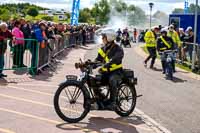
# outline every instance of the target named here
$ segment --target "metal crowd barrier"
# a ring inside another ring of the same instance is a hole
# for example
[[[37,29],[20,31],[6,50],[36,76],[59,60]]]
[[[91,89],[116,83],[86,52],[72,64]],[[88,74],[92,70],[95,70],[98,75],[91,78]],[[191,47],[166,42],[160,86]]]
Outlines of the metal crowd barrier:
[[[56,63],[55,59],[67,48],[69,48],[77,45],[81,45],[82,41],[82,37],[80,33],[76,32],[78,33],[69,34],[69,33],[64,34],[64,36],[59,36],[55,37],[58,39],[52,39],[48,40],[48,41],[45,48],[43,50],[40,46],[39,49],[39,55],[38,70],[41,71],[42,71],[43,68],[47,66],[50,67],[51,67],[52,71],[54,68],[54,63]],[[86,41],[87,43],[91,43],[94,42],[94,34],[92,33],[93,34],[89,34],[89,38],[87,35]]]
[[[193,51],[193,47],[194,43],[187,42],[183,42],[183,43],[180,49],[179,50],[179,51],[177,55],[178,55],[177,57],[177,61],[181,63],[182,64],[187,64],[189,66],[193,65],[192,64],[192,57],[193,59],[192,55]],[[199,44],[195,44],[196,57],[195,58],[195,67],[200,70],[200,46]]]
[[[95,33],[93,32],[86,32],[86,42],[89,43],[94,43],[94,37]]]
[[[39,71],[43,72],[43,68],[47,67],[47,66],[53,69],[54,69],[54,64],[57,57],[67,48],[78,45],[81,45],[82,41],[82,35],[79,33],[70,34],[66,33],[66,34],[62,36],[56,35],[56,39],[50,39],[44,42],[40,43],[37,40],[33,39],[17,39],[15,40],[20,40],[25,42],[25,45],[16,45],[12,44],[12,41],[8,40],[6,40],[7,49],[5,51],[2,55],[4,56],[4,64],[5,64],[3,68],[1,68],[1,61],[0,64],[0,70],[13,70],[24,69],[24,68],[28,69],[30,74],[34,75]],[[86,42],[89,43],[94,42],[94,34],[92,33],[87,33]],[[1,41],[0,43],[0,59],[1,57],[1,51],[3,48],[1,47],[3,43]]]
[[[38,51],[38,44],[37,40],[33,39],[21,39],[17,38],[16,41],[24,41],[24,45],[22,44],[12,44],[12,42],[11,40],[7,40],[4,42],[0,42],[0,54],[2,58],[1,60],[0,67],[1,65],[0,70],[13,70],[28,69],[30,73],[34,75],[36,71],[35,70],[37,69]],[[4,67],[1,66],[5,65],[4,66]],[[4,65],[3,63],[4,61]]]

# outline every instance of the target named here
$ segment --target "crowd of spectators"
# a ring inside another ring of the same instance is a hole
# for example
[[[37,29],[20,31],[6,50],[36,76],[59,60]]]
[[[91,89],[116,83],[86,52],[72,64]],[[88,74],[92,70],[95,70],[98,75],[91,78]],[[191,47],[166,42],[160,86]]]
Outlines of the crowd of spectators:
[[[26,21],[25,19],[21,19],[17,20],[11,20],[8,22],[2,22],[0,25],[0,78],[8,76],[2,73],[4,66],[4,55],[6,52],[8,41],[6,40],[10,40],[9,42],[10,51],[12,51],[13,57],[13,64],[12,68],[17,68],[26,67],[26,66],[23,62],[24,54],[25,50],[29,49],[32,55],[32,64],[31,64],[34,68],[36,57],[36,46],[33,42],[32,40],[35,39],[39,44],[39,48],[41,49],[47,47],[51,50],[52,50],[49,45],[48,42],[49,39],[58,40],[64,36],[67,35],[74,36],[76,44],[84,45],[85,47],[86,43],[87,35],[89,33],[94,33],[97,28],[95,25],[85,25],[73,26],[69,24],[57,23],[52,22],[43,20],[35,22]],[[45,53],[43,53],[43,56],[45,56]]]

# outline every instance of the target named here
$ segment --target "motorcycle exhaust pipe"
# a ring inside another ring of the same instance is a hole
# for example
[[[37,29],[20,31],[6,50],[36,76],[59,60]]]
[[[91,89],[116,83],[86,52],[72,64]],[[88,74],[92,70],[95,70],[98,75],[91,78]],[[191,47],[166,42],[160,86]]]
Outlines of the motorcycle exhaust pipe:
[[[137,98],[144,96],[142,95],[138,95]]]

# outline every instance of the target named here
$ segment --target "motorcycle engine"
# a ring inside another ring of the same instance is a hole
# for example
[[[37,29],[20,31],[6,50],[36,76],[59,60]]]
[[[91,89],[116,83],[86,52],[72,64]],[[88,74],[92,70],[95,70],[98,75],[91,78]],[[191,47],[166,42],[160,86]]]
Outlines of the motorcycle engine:
[[[101,86],[103,87],[99,87],[100,94],[103,99],[107,100],[109,96],[109,87],[107,86]]]

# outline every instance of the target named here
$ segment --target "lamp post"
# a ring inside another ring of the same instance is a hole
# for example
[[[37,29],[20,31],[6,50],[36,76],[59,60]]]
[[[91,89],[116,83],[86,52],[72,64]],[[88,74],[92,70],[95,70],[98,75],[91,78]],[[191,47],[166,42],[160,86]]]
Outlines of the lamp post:
[[[151,16],[152,12],[152,9],[154,5],[154,3],[149,3],[150,11],[150,28],[151,30],[152,20],[152,14]]]
[[[197,26],[198,22],[197,24],[198,18],[198,0],[196,0],[195,14],[195,19],[194,32],[194,41],[193,46],[192,59],[192,70],[196,69],[195,68],[195,63],[196,55],[196,51],[195,46],[196,48],[195,44],[196,46],[197,31]]]

